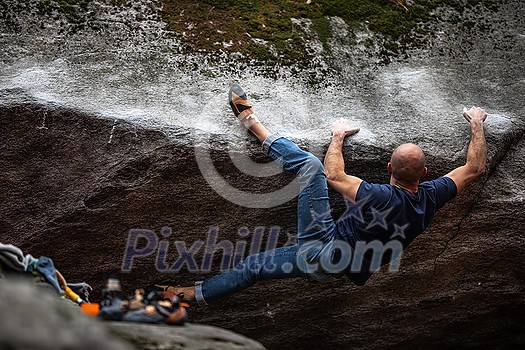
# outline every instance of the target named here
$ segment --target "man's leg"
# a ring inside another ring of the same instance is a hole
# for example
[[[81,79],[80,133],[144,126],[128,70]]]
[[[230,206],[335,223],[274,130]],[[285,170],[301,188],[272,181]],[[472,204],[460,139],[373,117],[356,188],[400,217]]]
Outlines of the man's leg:
[[[255,122],[248,128],[258,139],[262,144],[271,134],[271,132],[260,122]]]
[[[301,149],[293,142],[269,131],[257,118],[245,93],[239,85],[232,85],[229,95],[230,105],[236,117],[258,138],[267,154],[286,170],[292,172],[300,184],[300,191],[298,199],[298,242],[301,248],[299,254],[305,258],[305,262],[311,264],[319,261],[322,254],[330,255],[331,244],[335,236],[335,223],[331,215],[326,178],[323,166],[320,160],[312,154]]]
[[[284,169],[293,173],[300,185],[300,192],[298,198],[298,263],[300,268],[309,273],[311,278],[326,282],[330,279],[330,275],[324,272],[322,260],[326,263],[331,262],[332,247],[336,233],[336,226],[331,214],[326,177],[323,166],[319,159],[310,153],[301,149],[293,142],[276,134],[271,134],[263,143],[263,147],[271,158],[280,164]]]
[[[330,248],[335,236],[335,224],[330,212],[330,207],[326,177],[323,166],[319,159],[312,154],[299,148],[295,143],[276,134],[272,134],[255,116],[251,107],[247,101],[245,94],[238,93],[244,99],[241,113],[235,113],[247,128],[258,138],[267,154],[286,170],[292,172],[300,184],[300,192],[298,198],[298,245],[280,248],[254,255],[248,257],[234,268],[220,274],[197,283],[195,287],[173,288],[174,293],[183,291],[187,300],[210,301],[233,294],[249,287],[261,280],[303,277],[308,277],[321,281],[329,281],[329,275],[318,268],[319,262],[323,255],[331,254]]]
[[[172,292],[175,294],[184,293],[184,299],[189,301],[212,302],[218,299],[234,294],[254,285],[259,281],[274,279],[303,278],[309,278],[308,274],[301,268],[297,264],[297,256],[299,249],[298,245],[286,246],[248,256],[240,262],[234,267],[219,274],[201,281],[195,283],[195,286],[187,287],[166,287],[168,291]]]
[[[304,278],[309,277],[297,265],[297,261],[298,245],[282,247],[248,256],[233,268],[215,276],[209,278],[201,282],[197,282],[194,292],[196,301],[212,302],[216,300],[239,292],[261,281],[273,279]]]

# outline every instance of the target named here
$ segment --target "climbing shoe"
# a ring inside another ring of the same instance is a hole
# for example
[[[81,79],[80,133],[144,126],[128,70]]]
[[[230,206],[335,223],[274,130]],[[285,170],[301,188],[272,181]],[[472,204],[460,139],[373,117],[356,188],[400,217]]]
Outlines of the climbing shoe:
[[[237,84],[233,84],[230,89],[229,94],[229,103],[232,110],[237,118],[248,128],[254,123],[259,121],[253,113],[252,107],[248,99],[246,94],[242,88]]]
[[[229,94],[229,103],[231,108],[237,118],[241,121],[248,115],[254,112],[249,110],[252,108],[250,103],[247,98],[246,94],[240,86],[236,84],[233,84],[230,89]]]

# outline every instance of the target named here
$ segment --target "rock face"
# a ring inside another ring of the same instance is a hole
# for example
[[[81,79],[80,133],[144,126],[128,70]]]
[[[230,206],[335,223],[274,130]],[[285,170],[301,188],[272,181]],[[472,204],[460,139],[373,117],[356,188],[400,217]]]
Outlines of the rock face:
[[[431,49],[389,66],[373,66],[357,71],[350,61],[338,61],[340,75],[324,85],[306,86],[290,72],[287,82],[248,73],[244,80],[260,116],[273,130],[279,129],[322,158],[328,144],[328,127],[335,115],[350,116],[361,131],[344,149],[347,171],[371,182],[387,182],[386,164],[396,144],[409,141],[419,143],[426,153],[432,179],[464,163],[469,129],[460,115],[463,105],[481,104],[490,112],[486,127],[489,155],[488,174],[439,212],[430,228],[404,252],[400,271],[394,274],[382,269],[362,288],[341,279],[328,286],[301,280],[272,281],[254,287],[220,303],[190,308],[191,321],[223,327],[258,340],[269,349],[312,348],[353,348],[358,349],[472,347],[515,348],[525,345],[524,175],[524,110],[523,105],[524,3],[517,1],[504,1],[497,12],[479,9],[477,25],[454,27],[455,21],[434,24],[438,35]],[[219,233],[218,241],[247,242],[246,253],[255,236],[264,231],[261,248],[278,233],[278,244],[286,244],[296,232],[296,203],[293,188],[244,203],[242,193],[265,194],[287,186],[291,177],[270,167],[255,141],[239,128],[224,106],[229,74],[219,75],[220,65],[192,71],[190,62],[204,62],[203,58],[183,60],[132,46],[138,52],[136,57],[118,55],[134,51],[122,45],[97,62],[97,54],[72,39],[56,38],[64,45],[72,40],[71,55],[61,55],[44,44],[41,55],[26,53],[31,44],[11,44],[8,35],[2,38],[21,60],[7,64],[0,74],[0,202],[0,241],[18,245],[33,256],[48,255],[70,281],[85,280],[100,291],[106,274],[122,269],[131,228],[152,230],[157,240],[149,256],[135,258],[121,279],[128,290],[156,282],[189,284],[217,273],[221,264],[221,249],[213,259],[212,272],[192,272],[192,262],[178,259],[196,241],[205,242],[209,231]],[[335,217],[345,210],[343,198],[331,192]],[[135,242],[138,252],[153,242],[142,238]],[[199,249],[194,259],[200,268],[204,251]],[[273,177],[257,177],[273,170]]]
[[[376,274],[365,287],[359,288],[342,279],[329,286],[303,281],[278,281],[262,284],[221,303],[190,309],[192,320],[228,328],[260,340],[272,348],[292,348],[297,346],[336,347],[353,345],[359,348],[384,346],[388,343],[440,347],[446,345],[520,344],[523,297],[523,234],[523,178],[518,176],[523,140],[512,146],[510,134],[507,139],[490,139],[493,170],[487,181],[475,185],[440,212],[431,228],[411,246],[404,256],[400,272],[393,274],[383,271]],[[238,240],[237,227],[247,227],[253,237],[255,228],[266,224],[265,239],[269,233],[269,226],[280,227],[279,244],[285,244],[289,233],[294,233],[296,216],[294,200],[271,209],[253,209],[240,207],[219,196],[207,184],[195,163],[194,148],[152,130],[138,128],[121,121],[113,135],[115,140],[108,145],[108,130],[112,129],[113,121],[42,105],[27,105],[2,109],[0,120],[5,141],[2,147],[2,202],[6,203],[1,222],[6,229],[1,240],[18,244],[34,255],[49,255],[70,280],[87,280],[100,290],[105,274],[121,268],[130,228],[145,228],[156,232],[158,237],[162,227],[169,226],[173,231],[166,261],[169,267],[180,257],[173,241],[186,242],[188,248],[196,240],[204,240],[210,227],[219,227],[219,239]],[[135,259],[130,273],[122,274],[124,285],[132,288],[160,281],[187,284],[210,275],[189,273],[184,267],[177,274],[156,271],[158,253],[147,257]],[[355,171],[373,177],[379,175],[380,163],[347,157],[348,164],[356,164]],[[235,173],[234,165],[222,151],[216,150],[215,161],[222,174]],[[273,178],[274,187],[284,186],[290,179],[284,174]],[[47,113],[48,129],[38,129],[39,117]],[[335,212],[345,209],[341,199],[333,195]],[[378,326],[388,338],[372,337]],[[221,264],[219,252],[214,260],[214,273]],[[387,159],[387,150],[378,153],[378,158]],[[185,136],[188,132],[178,129],[171,132]],[[234,184],[242,189],[243,175]],[[353,146],[354,152],[365,152],[359,146]],[[435,164],[446,164],[446,160],[437,158]],[[200,266],[202,250],[195,257]],[[494,142],[502,142],[498,150],[494,150]],[[272,185],[263,183],[260,190]]]

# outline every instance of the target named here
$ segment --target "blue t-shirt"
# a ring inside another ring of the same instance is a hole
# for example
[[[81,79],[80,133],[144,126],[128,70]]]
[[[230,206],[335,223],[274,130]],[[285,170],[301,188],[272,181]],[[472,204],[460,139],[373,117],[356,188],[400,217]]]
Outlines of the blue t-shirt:
[[[390,184],[370,184],[364,181],[360,185],[356,195],[356,204],[348,204],[348,209],[339,219],[337,223],[338,234],[354,248],[361,241],[367,243],[376,241],[384,245],[396,239],[404,248],[408,245],[429,226],[437,210],[443,207],[446,202],[454,198],[457,192],[457,188],[453,180],[448,177],[441,177],[435,180],[420,183],[416,195]],[[363,285],[373,272],[366,271],[368,265],[364,264],[362,272],[348,272],[348,277],[358,285]],[[391,262],[391,256],[386,253],[382,258],[381,265]],[[367,255],[374,252],[368,251],[364,256],[364,260],[369,263],[371,258]]]

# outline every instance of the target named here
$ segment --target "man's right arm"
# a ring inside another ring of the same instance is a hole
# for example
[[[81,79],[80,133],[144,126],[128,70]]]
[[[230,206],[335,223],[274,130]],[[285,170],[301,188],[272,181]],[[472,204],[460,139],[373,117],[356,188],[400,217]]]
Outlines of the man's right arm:
[[[469,121],[471,128],[471,136],[467,156],[466,164],[455,169],[446,175],[445,175],[453,180],[456,185],[458,195],[468,185],[484,174],[485,170],[487,154],[487,148],[483,128],[483,124],[488,114],[482,109],[478,107],[472,107],[470,110],[463,113],[464,117]]]
[[[327,183],[338,192],[353,202],[355,202],[358,189],[362,181],[362,180],[357,177],[349,175],[345,173],[344,159],[342,153],[344,140],[346,136],[352,135],[358,132],[360,128],[351,128],[347,119],[338,119],[332,126],[332,137],[331,142],[324,160],[324,166],[327,178]]]

